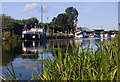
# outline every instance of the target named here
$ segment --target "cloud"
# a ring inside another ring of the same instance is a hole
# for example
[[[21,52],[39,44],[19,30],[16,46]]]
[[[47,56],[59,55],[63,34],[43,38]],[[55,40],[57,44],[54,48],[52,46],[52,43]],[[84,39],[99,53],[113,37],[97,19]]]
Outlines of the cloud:
[[[24,7],[23,12],[31,11],[32,10],[36,8],[39,8],[40,6],[40,5],[36,3],[31,3],[33,4],[28,4]]]

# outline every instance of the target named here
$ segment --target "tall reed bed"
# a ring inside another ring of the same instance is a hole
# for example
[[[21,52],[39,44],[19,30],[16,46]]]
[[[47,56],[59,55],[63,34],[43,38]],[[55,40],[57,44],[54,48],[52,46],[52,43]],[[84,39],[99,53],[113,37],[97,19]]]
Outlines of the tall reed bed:
[[[120,42],[118,39],[118,37],[115,37],[110,43],[104,44],[103,45],[101,42],[99,47],[96,43],[97,48],[98,47],[97,51],[93,52],[92,48],[91,50],[90,47],[90,43],[85,51],[82,47],[82,51],[79,50],[79,45],[78,47],[74,46],[72,48],[72,53],[68,53],[68,48],[67,46],[65,54],[62,54],[61,51],[60,47],[58,45],[58,54],[55,53],[57,52],[53,49],[55,55],[53,60],[52,61],[48,55],[44,65],[44,71],[42,75],[41,73],[40,79],[45,80],[120,80],[120,52],[118,42]]]
[[[41,69],[36,69],[37,73],[38,73],[39,77],[35,78],[32,72],[31,71],[31,76],[32,76],[31,80],[120,80],[120,49],[119,42],[120,44],[120,39],[118,39],[118,36],[115,38],[110,42],[106,44],[100,43],[100,45],[95,44],[98,47],[96,51],[93,51],[90,47],[90,42],[86,50],[82,48],[82,50],[78,49],[81,47],[73,46],[72,45],[72,50],[70,54],[69,51],[69,45],[67,46],[64,55],[62,52],[59,46],[58,47],[58,53],[56,53],[55,49],[53,49],[54,55],[54,57],[52,61],[48,55],[47,54],[47,58],[45,62],[41,62],[44,66],[44,70],[42,74],[40,70]],[[9,74],[6,75],[9,79],[16,80],[17,78],[15,74],[14,68],[12,64],[11,63],[12,71],[8,70],[10,69],[8,68],[7,67]],[[0,77],[4,80],[6,80],[5,77],[1,76]],[[22,81],[22,77],[20,73],[20,75]]]

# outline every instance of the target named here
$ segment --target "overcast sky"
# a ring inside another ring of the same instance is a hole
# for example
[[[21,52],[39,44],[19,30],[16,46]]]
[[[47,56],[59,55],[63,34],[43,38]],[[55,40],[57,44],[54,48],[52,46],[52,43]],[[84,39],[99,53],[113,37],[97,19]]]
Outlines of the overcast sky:
[[[49,17],[48,23],[49,22],[51,22],[52,18],[57,16],[58,14],[63,13],[64,13],[66,8],[71,7],[72,7],[76,8],[79,14],[78,19],[78,26],[86,27],[91,30],[96,29],[102,29],[100,28],[107,30],[114,30],[114,29],[118,30],[118,3],[116,2],[3,2],[2,5],[2,13],[6,14],[7,15],[12,17],[12,18],[21,20],[22,19],[27,19],[33,17],[35,17],[39,19],[40,22],[40,8],[42,4],[44,7],[44,23],[48,22],[47,21],[47,17]]]

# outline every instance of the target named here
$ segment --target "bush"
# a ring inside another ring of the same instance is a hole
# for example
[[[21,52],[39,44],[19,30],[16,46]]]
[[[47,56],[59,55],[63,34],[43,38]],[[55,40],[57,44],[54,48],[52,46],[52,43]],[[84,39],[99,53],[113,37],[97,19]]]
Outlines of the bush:
[[[7,32],[3,32],[2,35],[2,40],[9,40],[10,38],[10,31],[5,31]]]

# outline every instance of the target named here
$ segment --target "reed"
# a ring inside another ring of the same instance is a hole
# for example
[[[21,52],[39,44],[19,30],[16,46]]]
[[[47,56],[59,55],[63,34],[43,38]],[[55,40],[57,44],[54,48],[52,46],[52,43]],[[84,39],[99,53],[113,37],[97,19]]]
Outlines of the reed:
[[[0,76],[0,77],[3,81],[12,80],[19,80],[19,78],[17,78],[15,73],[15,69],[12,63],[11,64],[11,68],[8,68],[6,65],[6,67],[8,71],[5,75],[6,76],[2,75],[4,76]],[[22,80],[22,76],[20,72],[19,76],[20,74],[20,80]]]
[[[39,76],[40,77],[34,78],[34,76],[32,72],[31,73],[32,79],[30,80],[120,80],[120,50],[119,41],[118,35],[117,37],[113,39],[110,43],[104,44],[100,42],[100,45],[95,44],[98,47],[96,51],[92,51],[94,50],[90,48],[90,42],[89,44],[87,48],[88,49],[83,49],[81,46],[82,50],[78,49],[81,47],[77,46],[72,46],[72,50],[70,54],[69,51],[69,45],[67,45],[64,55],[62,52],[59,45],[58,46],[58,54],[53,47],[54,57],[52,61],[48,55],[47,54],[47,58],[45,62],[40,61],[44,66],[43,74],[40,70],[41,69],[35,69],[37,72]],[[13,65],[11,63],[11,72],[9,68],[7,68],[9,73],[10,74],[6,74],[6,78],[2,76],[0,76],[3,80],[11,79],[13,80],[17,80],[14,69]],[[22,81],[22,77],[20,73],[20,75]]]
[[[44,71],[41,77],[39,77],[43,80],[120,80],[120,61],[120,52],[118,42],[119,42],[118,37],[115,37],[110,43],[104,44],[100,43],[100,46],[99,46],[96,44],[98,47],[97,51],[94,52],[91,48],[90,50],[90,43],[88,46],[86,50],[85,51],[82,47],[82,51],[79,51],[79,49],[80,47],[73,46],[72,49],[72,54],[68,53],[68,46],[66,49],[66,53],[64,54],[60,53],[62,52],[59,46],[58,47],[58,54],[55,53],[57,52],[53,49],[55,55],[53,61],[51,60],[49,56],[47,56],[47,60],[45,62],[44,67]]]

